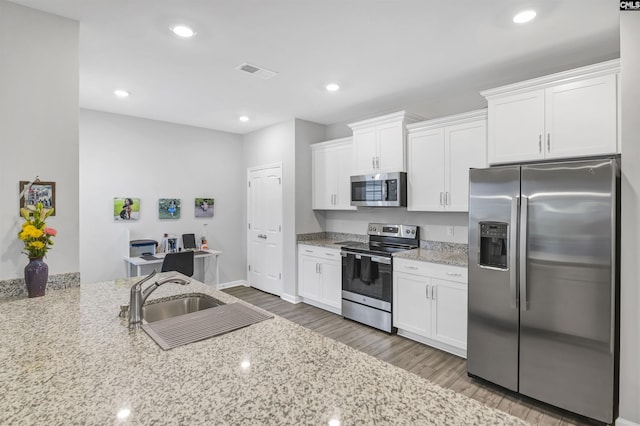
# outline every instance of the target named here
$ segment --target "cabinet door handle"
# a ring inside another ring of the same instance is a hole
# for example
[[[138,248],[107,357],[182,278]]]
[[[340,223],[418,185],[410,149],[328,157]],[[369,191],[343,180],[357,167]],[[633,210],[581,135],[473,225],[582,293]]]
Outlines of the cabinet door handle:
[[[445,205],[449,205],[449,192],[445,192]]]
[[[376,157],[376,168],[378,169],[380,168],[380,164],[379,157]]]
[[[427,285],[425,288],[425,293],[426,299],[430,299],[429,294],[429,287],[431,286]]]
[[[376,168],[375,161],[375,157],[372,157],[372,168],[374,169]]]
[[[431,298],[432,300],[436,300],[437,296],[436,286],[432,286],[431,293]]]
[[[542,151],[542,134],[539,134],[539,152],[541,155]]]
[[[443,192],[440,192],[440,205],[443,205]]]
[[[315,272],[318,273],[319,273],[319,265],[317,262],[315,265]]]
[[[550,133],[548,133],[547,136],[547,152],[550,152]]]

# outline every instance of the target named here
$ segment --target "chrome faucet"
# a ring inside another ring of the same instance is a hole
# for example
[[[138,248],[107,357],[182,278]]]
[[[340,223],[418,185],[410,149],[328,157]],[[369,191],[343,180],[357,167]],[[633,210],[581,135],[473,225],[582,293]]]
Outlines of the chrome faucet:
[[[133,329],[138,328],[142,325],[142,307],[149,295],[159,287],[164,284],[170,282],[182,285],[186,285],[190,283],[190,280],[176,276],[165,277],[156,281],[150,285],[143,291],[142,288],[142,284],[156,275],[155,269],[152,273],[132,286],[130,292],[129,315],[129,328]]]

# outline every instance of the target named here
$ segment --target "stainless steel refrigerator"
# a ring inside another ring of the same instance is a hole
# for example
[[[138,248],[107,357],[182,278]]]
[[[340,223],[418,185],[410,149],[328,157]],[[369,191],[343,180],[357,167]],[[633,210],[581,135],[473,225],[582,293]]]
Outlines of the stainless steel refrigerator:
[[[577,161],[494,167],[470,170],[469,229],[468,342],[467,357],[468,373],[529,397],[602,422],[612,423],[617,412],[619,270],[618,253],[619,193],[620,177],[618,157]]]

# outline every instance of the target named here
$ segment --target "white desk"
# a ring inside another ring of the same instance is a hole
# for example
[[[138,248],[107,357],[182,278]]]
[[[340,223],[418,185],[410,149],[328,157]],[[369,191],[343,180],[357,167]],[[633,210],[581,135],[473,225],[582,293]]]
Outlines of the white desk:
[[[125,257],[125,261],[127,272],[127,277],[138,276],[143,275],[142,270],[144,266],[162,264],[164,260],[164,253],[159,253],[154,255],[157,259],[147,260],[140,257]],[[202,259],[203,266],[202,271],[202,277],[198,277],[201,282],[205,283],[206,279],[206,269],[203,264],[210,258],[213,257],[215,262],[215,285],[219,284],[219,267],[218,256],[223,252],[216,250],[201,250],[207,253],[204,254],[196,254],[194,257],[194,264],[198,259]],[[132,270],[135,266],[135,275],[132,275]]]

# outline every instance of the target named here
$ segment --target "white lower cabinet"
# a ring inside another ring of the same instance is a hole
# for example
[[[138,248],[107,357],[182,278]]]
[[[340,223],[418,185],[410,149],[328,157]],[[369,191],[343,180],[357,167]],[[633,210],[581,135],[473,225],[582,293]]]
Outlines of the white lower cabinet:
[[[340,250],[325,248],[320,246],[302,245],[298,245],[298,293],[303,298],[303,302],[341,315],[341,293],[342,289],[341,276],[342,276]]]
[[[466,358],[467,334],[467,272],[466,268],[402,259],[394,259],[393,294],[393,325],[398,328],[398,334]]]

